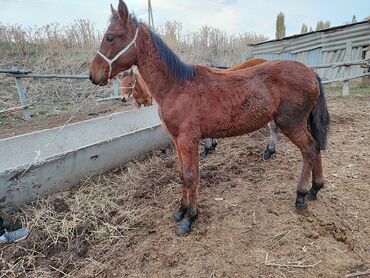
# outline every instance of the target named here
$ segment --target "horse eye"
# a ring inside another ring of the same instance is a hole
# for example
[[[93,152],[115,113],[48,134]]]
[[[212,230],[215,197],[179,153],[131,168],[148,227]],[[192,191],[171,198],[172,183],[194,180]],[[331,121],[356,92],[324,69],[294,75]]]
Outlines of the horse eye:
[[[129,86],[132,86],[132,83],[129,83]]]
[[[114,39],[113,36],[107,36],[106,39],[109,43],[112,43]]]

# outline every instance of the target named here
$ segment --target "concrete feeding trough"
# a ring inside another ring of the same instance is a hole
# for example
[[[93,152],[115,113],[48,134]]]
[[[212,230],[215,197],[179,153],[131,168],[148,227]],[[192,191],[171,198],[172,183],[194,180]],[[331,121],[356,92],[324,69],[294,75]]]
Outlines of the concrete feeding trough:
[[[0,140],[0,208],[18,206],[35,200],[39,197],[46,195],[68,188],[77,184],[82,180],[94,174],[99,174],[116,167],[156,148],[167,146],[170,142],[170,139],[163,130],[158,115],[156,106],[125,112],[121,112],[98,118],[68,125],[63,130],[47,148],[43,150],[46,145],[59,131],[60,127],[40,131]],[[20,177],[34,160],[38,150],[42,150],[40,157],[24,175]]]

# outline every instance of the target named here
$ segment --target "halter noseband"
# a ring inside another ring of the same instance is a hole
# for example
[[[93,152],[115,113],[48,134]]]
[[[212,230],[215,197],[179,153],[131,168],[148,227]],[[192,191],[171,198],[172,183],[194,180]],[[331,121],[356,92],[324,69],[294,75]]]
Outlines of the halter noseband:
[[[134,76],[134,84],[130,86],[121,86],[121,88],[127,89],[131,89],[129,94],[128,95],[129,98],[132,94],[134,89],[135,89],[137,81],[135,74]]]
[[[109,72],[108,79],[110,79],[112,70],[112,64],[122,55],[126,52],[127,52],[130,47],[135,44],[136,47],[136,41],[138,34],[139,28],[137,28],[135,34],[135,35],[132,41],[113,58],[111,59],[108,58],[98,50],[97,53],[99,55],[108,63],[109,67]]]

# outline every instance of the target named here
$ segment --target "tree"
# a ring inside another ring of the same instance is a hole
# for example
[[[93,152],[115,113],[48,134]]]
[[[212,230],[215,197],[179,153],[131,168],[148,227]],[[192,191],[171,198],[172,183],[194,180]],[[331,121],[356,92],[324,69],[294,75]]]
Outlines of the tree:
[[[357,21],[356,15],[353,15],[352,19],[352,23],[356,23]]]
[[[314,31],[311,25],[309,31],[309,32],[313,32]]]
[[[285,37],[286,31],[285,21],[285,17],[284,13],[280,12],[279,13],[277,16],[276,23],[276,39],[280,39],[284,37]]]
[[[164,39],[170,47],[175,48],[176,48],[177,45],[179,40],[180,40],[180,35],[182,31],[182,23],[175,21],[167,21],[164,25],[162,32]]]
[[[303,23],[301,29],[301,33],[307,33],[308,31],[308,26],[307,25]]]
[[[316,31],[324,29],[324,24],[322,20],[321,20],[317,22],[316,29],[315,28]]]
[[[324,21],[324,29],[329,28],[330,28],[331,24],[331,22],[330,21],[326,21],[325,23]]]
[[[316,27],[316,31],[324,29],[329,28],[331,24],[330,21],[327,21],[325,22],[321,20],[319,22],[318,20]]]

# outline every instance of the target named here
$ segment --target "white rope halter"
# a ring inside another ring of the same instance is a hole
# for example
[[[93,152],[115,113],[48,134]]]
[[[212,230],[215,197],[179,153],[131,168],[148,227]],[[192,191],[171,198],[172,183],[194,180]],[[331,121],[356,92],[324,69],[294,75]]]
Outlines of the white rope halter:
[[[137,81],[136,77],[134,77],[134,81],[133,85],[129,86],[121,86],[121,88],[127,89],[131,89],[127,95],[128,95],[129,98],[132,94],[136,86]]]
[[[136,41],[138,34],[139,28],[137,28],[135,34],[135,35],[132,41],[113,58],[111,59],[108,58],[98,50],[97,53],[99,55],[108,63],[109,67],[109,72],[108,79],[110,79],[112,70],[112,64],[122,55],[126,52],[127,52],[130,47],[135,44],[136,47]]]

